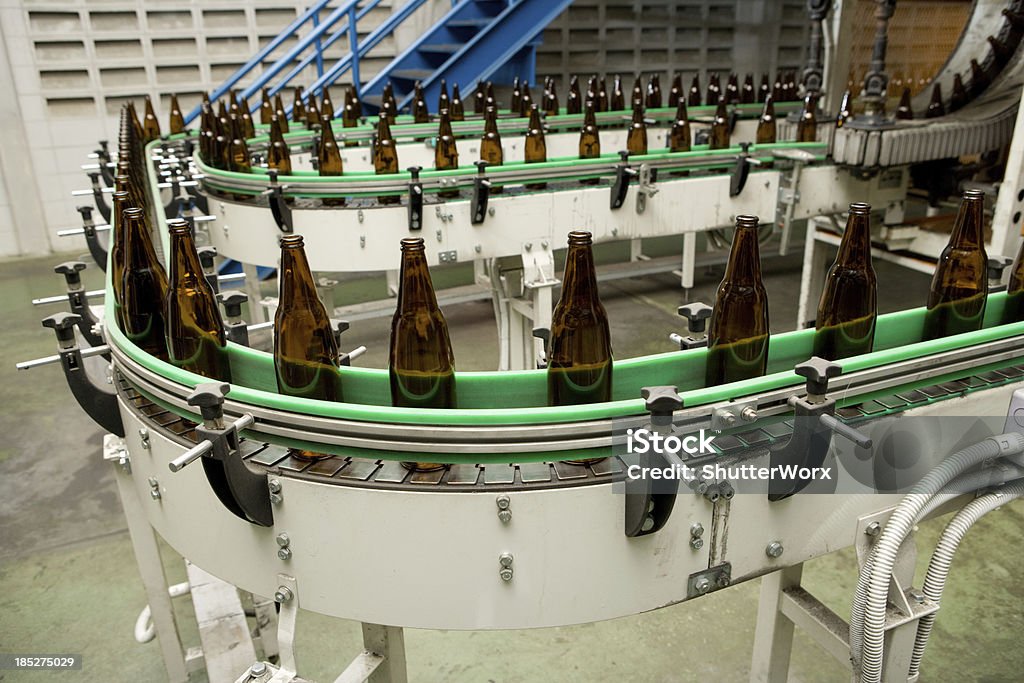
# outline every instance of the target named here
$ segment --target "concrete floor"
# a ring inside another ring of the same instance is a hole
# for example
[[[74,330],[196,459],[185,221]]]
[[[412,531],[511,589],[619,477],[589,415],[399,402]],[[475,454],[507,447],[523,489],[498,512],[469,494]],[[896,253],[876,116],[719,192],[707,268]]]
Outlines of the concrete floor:
[[[145,601],[109,465],[100,460],[101,432],[75,404],[57,367],[16,373],[14,362],[54,352],[54,338],[38,321],[60,307],[32,308],[29,299],[61,291],[61,283],[50,267],[74,254],[0,263],[0,312],[5,320],[0,380],[7,393],[0,423],[0,531],[0,653],[83,653],[85,670],[74,674],[0,672],[1,681],[166,681],[157,644],[136,645],[131,634],[136,618]],[[416,681],[488,682],[605,681],[744,681],[748,674],[759,581],[751,581],[692,602],[633,617],[575,627],[494,633],[410,631],[406,634],[410,679]],[[1024,670],[1023,628],[1024,505],[1017,503],[985,518],[967,538],[958,555],[920,681],[1020,681]],[[670,275],[602,284],[602,295],[612,323],[617,358],[670,350],[667,333],[683,328],[674,310],[684,299]],[[359,625],[303,612],[299,622],[298,655],[302,673],[313,680],[330,681],[361,648]],[[446,311],[460,370],[494,368],[495,335],[489,302],[457,306]],[[856,576],[853,552],[842,551],[809,563],[804,584],[846,618]],[[799,281],[799,257],[770,260],[765,269],[774,332],[793,329]],[[878,263],[882,312],[921,305],[927,290],[927,277]],[[797,631],[791,670],[792,681],[849,681],[847,670]],[[346,349],[364,343],[370,348],[361,365],[382,366],[386,361],[387,319],[364,321],[346,336]],[[379,296],[380,279],[344,281],[338,303]],[[922,523],[919,534],[922,570],[945,519]],[[188,598],[176,601],[185,643],[198,644]],[[692,296],[710,302],[721,272],[701,273]],[[168,547],[164,559],[171,582],[184,581],[183,564]],[[87,288],[99,287],[101,273],[92,267],[85,274]],[[464,271],[435,273],[438,284],[465,276]]]

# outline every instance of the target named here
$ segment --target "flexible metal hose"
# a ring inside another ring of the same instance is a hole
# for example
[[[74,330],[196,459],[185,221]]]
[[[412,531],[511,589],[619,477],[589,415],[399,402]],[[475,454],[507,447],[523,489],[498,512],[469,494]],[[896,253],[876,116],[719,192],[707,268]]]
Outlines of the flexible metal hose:
[[[961,542],[969,529],[984,515],[1013,500],[1024,496],[1024,482],[1017,481],[1008,484],[1001,489],[978,498],[967,505],[954,516],[943,532],[929,563],[923,588],[924,597],[936,603],[940,602],[953,558]],[[937,613],[933,613],[923,616],[919,621],[909,671],[909,677],[916,677]]]
[[[851,659],[855,668],[859,667],[862,683],[880,683],[882,663],[885,613],[890,577],[899,549],[925,505],[953,479],[987,459],[1017,453],[1024,449],[1024,434],[1010,433],[992,437],[958,452],[947,458],[924,476],[911,490],[897,506],[876,542],[871,555],[861,570],[851,611],[850,630]]]
[[[1024,478],[1024,467],[1008,462],[1002,467],[988,467],[978,471],[967,473],[958,477],[947,485],[927,503],[918,516],[918,520],[926,518],[937,508],[955,497],[968,493],[974,493],[982,489],[1004,485],[1017,479]]]

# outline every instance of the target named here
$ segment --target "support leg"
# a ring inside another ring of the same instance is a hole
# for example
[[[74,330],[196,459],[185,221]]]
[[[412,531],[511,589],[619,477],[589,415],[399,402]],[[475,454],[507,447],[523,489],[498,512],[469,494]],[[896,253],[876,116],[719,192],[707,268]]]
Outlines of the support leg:
[[[788,588],[799,586],[804,565],[799,564],[762,577],[760,596],[756,626],[750,677],[751,683],[783,683],[787,680],[793,639],[794,625],[782,612],[783,591]]]
[[[367,683],[408,683],[403,628],[363,623],[362,627],[364,644],[366,650],[383,657],[383,661],[367,679]]]
[[[827,246],[815,238],[816,230],[813,219],[808,222],[801,279],[801,284],[798,302],[797,319],[797,329],[804,329],[809,321],[816,315],[817,299],[816,295],[820,290],[825,269],[828,250]]]
[[[104,440],[104,459],[114,463],[115,477],[140,575],[146,594],[162,657],[171,683],[187,683],[188,675],[184,654],[168,590],[168,585],[154,532],[147,520],[133,482],[124,441],[112,435],[105,435]]]
[[[683,236],[682,261],[681,264],[681,288],[688,290],[694,286],[696,241],[697,237],[696,233],[690,232],[686,232]]]

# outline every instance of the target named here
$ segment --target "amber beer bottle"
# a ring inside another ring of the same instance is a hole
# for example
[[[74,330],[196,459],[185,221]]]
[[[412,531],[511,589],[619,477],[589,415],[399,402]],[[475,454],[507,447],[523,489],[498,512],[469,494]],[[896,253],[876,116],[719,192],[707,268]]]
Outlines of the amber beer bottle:
[[[590,232],[574,231],[568,234],[568,244],[561,296],[552,314],[547,373],[548,403],[553,406],[572,405],[610,401],[612,397],[612,351],[608,317],[599,297],[592,251],[592,236]]]
[[[573,75],[570,80],[569,89],[566,102],[566,114],[580,114],[582,103],[578,76]]]
[[[801,111],[797,125],[796,142],[815,142],[817,138],[817,125],[816,114],[817,96],[813,93],[808,93],[805,98],[802,111]]]
[[[280,93],[275,95],[274,104],[274,109],[273,114],[278,117],[282,134],[288,134],[289,130],[288,120],[284,108]]]
[[[144,140],[146,143],[159,138],[161,134],[159,122],[156,116],[151,98],[147,95],[145,98],[145,109],[143,122]]]
[[[320,126],[322,117],[319,109],[317,105],[315,96],[310,96],[306,110],[305,124],[307,129],[311,130],[318,126]]]
[[[459,165],[459,155],[455,137],[453,133],[448,109],[442,109],[439,114],[440,121],[438,135],[435,145],[435,170],[457,169]],[[460,195],[457,189],[439,191],[438,196],[445,198],[456,198]]]
[[[702,102],[701,93],[701,86],[699,77],[699,73],[693,77],[690,88],[688,92],[687,104],[692,107],[695,106],[701,106]]]
[[[765,102],[771,93],[771,86],[770,88],[768,73],[763,73],[757,93],[757,101],[762,103]]]
[[[669,107],[677,107],[680,99],[681,99],[683,90],[681,75],[677,73],[674,76],[669,92],[667,103]]]
[[[767,297],[761,276],[758,236],[758,220],[755,216],[741,215],[736,217],[736,229],[724,278],[719,286],[708,330],[708,346],[706,373],[706,387],[762,376],[766,372],[769,343],[769,318]]]
[[[317,151],[319,176],[338,176],[343,175],[343,163],[341,153],[334,134],[330,119],[325,115],[321,115],[320,123],[321,127],[320,141]],[[343,197],[321,197],[322,203],[326,206],[344,206],[346,202]]]
[[[630,155],[646,155],[648,146],[647,143],[647,131],[643,113],[643,107],[638,104],[634,104],[630,126],[627,136],[627,148]]]
[[[122,214],[124,221],[124,268],[121,291],[121,315],[124,332],[128,339],[145,352],[163,360],[168,360],[165,336],[164,303],[168,288],[166,273],[158,259],[141,208],[126,208]]]
[[[836,258],[827,274],[817,311],[814,355],[831,360],[872,352],[877,312],[877,281],[871,258],[870,223],[870,204],[854,203],[849,206],[849,215]]]
[[[181,111],[179,103],[176,95],[172,94],[170,97],[169,132],[171,135],[180,134],[185,132],[185,126],[184,117]]]
[[[436,112],[440,113],[444,109],[450,109],[451,102],[448,93],[446,79],[442,78],[440,82],[440,90]]]
[[[539,163],[547,161],[547,151],[545,137],[537,105],[531,105],[530,118],[524,145],[524,162],[529,163]],[[542,189],[546,188],[546,183],[527,183],[526,187],[532,189]]]
[[[720,99],[718,102],[713,122],[710,130],[709,141],[709,149],[722,149],[730,147],[730,134],[727,107],[724,99]]]
[[[117,190],[113,193],[111,203],[111,222],[112,232],[110,240],[110,277],[114,303],[115,319],[118,328],[124,331],[124,326],[121,312],[123,297],[123,278],[126,259],[124,249],[125,218],[123,214],[124,210],[130,207],[130,193],[121,187],[127,187],[128,176],[117,176]]]
[[[392,403],[395,407],[448,409],[456,407],[456,386],[454,356],[445,319],[437,302],[426,261],[424,242],[422,238],[403,238],[401,242],[402,259],[397,307],[392,321],[389,354],[389,374]],[[443,464],[424,462],[402,463],[411,469],[430,470],[443,468]]]
[[[777,138],[777,124],[775,116],[774,103],[773,98],[769,95],[765,101],[761,115],[757,126],[755,140],[756,144],[772,144],[776,142]]]
[[[962,78],[958,72],[954,77],[952,92],[949,105],[949,111],[954,112],[960,109],[970,101],[970,97],[963,83]]]
[[[939,258],[930,288],[925,318],[923,340],[929,340],[976,330],[982,326],[987,295],[987,256],[984,244],[984,192],[972,189],[965,192],[949,241]]]
[[[329,119],[333,119],[335,112],[333,102],[330,95],[329,87],[325,85],[323,89],[320,110],[321,119],[326,116]]]
[[[1021,245],[1011,269],[1004,309],[1003,324],[1007,324],[1024,321],[1024,240]]]
[[[359,122],[359,117],[356,110],[356,103],[352,89],[346,90],[342,113],[342,123],[343,127],[348,128],[357,127]],[[347,142],[346,146],[349,146]]]
[[[229,170],[237,172],[251,172],[251,165],[248,148],[245,139],[241,130],[241,123],[240,118],[236,115],[232,113],[230,123],[230,141],[228,145],[227,155],[229,163]]]
[[[169,361],[182,369],[227,383],[232,381],[229,357],[227,351],[225,330],[217,305],[214,292],[202,270],[191,228],[185,220],[174,219],[167,222],[170,236],[169,283],[164,312],[166,341]]]
[[[691,129],[688,117],[687,107],[685,99],[680,97],[677,101],[677,109],[668,137],[668,147],[670,152],[683,152],[691,150],[692,138]]]
[[[414,123],[429,123],[429,111],[426,104],[424,92],[421,83],[417,81],[414,87],[414,94],[411,109],[411,113],[413,117]]]
[[[307,116],[306,109],[303,98],[304,87],[300,85],[294,88],[294,94],[292,116],[292,120],[297,123],[307,123]]]
[[[926,110],[925,115],[925,119],[940,117],[944,116],[946,112],[944,107],[940,83],[935,81],[933,88],[930,102]]]
[[[741,94],[740,101],[744,104],[751,104],[756,102],[756,95],[753,78],[753,74],[745,74],[745,77],[741,89]]]
[[[452,91],[450,117],[451,121],[459,122],[465,120],[465,115],[464,104],[461,98],[459,86],[456,82],[452,87]]]
[[[373,150],[373,158],[376,175],[398,173],[399,169],[396,145],[391,133],[387,115],[382,112],[378,120],[377,136]],[[400,197],[396,195],[380,195],[377,200],[382,204],[400,204]]]
[[[283,137],[277,117],[272,117],[270,127],[269,144],[267,152],[267,163],[269,168],[277,170],[280,175],[292,175],[292,169],[289,148]]]
[[[487,106],[484,115],[485,127],[480,146],[480,157],[482,161],[486,161],[489,166],[499,166],[503,164],[503,152],[500,134],[497,125],[497,117],[496,108],[492,106]],[[501,193],[503,188],[495,184],[491,189],[492,193]]]
[[[617,74],[613,81],[612,91],[609,96],[609,111],[621,111],[625,109],[625,96],[622,87],[621,77]]]
[[[265,125],[269,124],[275,113],[268,90],[265,86],[262,90],[262,97],[260,111],[260,122]]]
[[[895,113],[895,118],[901,120],[912,120],[914,117],[911,105],[911,89],[908,87],[904,87],[900,100]]]
[[[579,159],[590,159],[600,157],[600,139],[595,117],[593,101],[587,101],[585,109],[584,120],[579,141]]]

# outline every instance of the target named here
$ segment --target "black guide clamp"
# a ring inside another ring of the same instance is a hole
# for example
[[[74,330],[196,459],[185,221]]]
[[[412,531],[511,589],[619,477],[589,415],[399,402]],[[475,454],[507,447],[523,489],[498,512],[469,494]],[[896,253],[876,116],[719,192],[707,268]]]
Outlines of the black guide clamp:
[[[70,261],[57,265],[53,271],[64,276],[71,312],[81,318],[78,323],[78,327],[82,335],[91,346],[100,346],[105,343],[102,337],[94,328],[100,322],[86,302],[85,291],[79,273],[87,267],[85,263],[80,261]],[[103,356],[109,360],[109,353]]]
[[[100,149],[94,150],[98,160],[99,171],[104,183],[108,187],[113,187],[115,183],[114,173],[111,165],[112,161],[107,140],[99,140]]]
[[[187,195],[190,197],[192,206],[202,215],[210,215],[209,203],[206,196],[198,191],[198,184],[192,185],[185,188]],[[186,141],[189,151],[188,156],[191,156],[191,141]]]
[[[695,131],[694,136],[694,145],[708,145],[710,138],[710,129],[706,128],[702,128]]]
[[[841,374],[842,370],[840,365],[816,356],[795,366],[795,373],[806,378],[806,397],[794,397],[789,400],[795,411],[794,431],[786,443],[770,448],[770,466],[774,472],[780,467],[816,468],[824,464],[834,433],[853,442],[860,448],[871,448],[873,440],[835,418],[835,401],[827,396],[829,380]],[[768,500],[773,502],[783,500],[803,490],[814,478],[772,478],[769,484]]]
[[[217,293],[217,298],[224,310],[226,336],[228,340],[240,345],[249,346],[248,325],[242,319],[241,306],[248,301],[248,295],[240,290],[229,290]]]
[[[101,173],[94,171],[87,174],[91,181],[91,186],[94,199],[97,208],[104,219],[109,224],[111,224],[111,208],[107,203],[103,195],[103,189],[100,184],[99,178]]]
[[[482,224],[486,220],[490,192],[492,183],[486,176],[485,172],[488,162],[481,160],[474,162],[478,170],[478,174],[474,179],[471,203],[470,205],[471,217],[471,224],[476,225]]]
[[[182,141],[183,153],[183,157],[192,157],[194,152],[194,144],[191,139],[192,129],[186,128],[185,131],[186,138]]]
[[[671,334],[670,339],[679,345],[680,350],[685,350],[704,347],[708,345],[706,330],[707,322],[711,316],[713,308],[702,302],[694,302],[679,307],[677,311],[679,315],[687,318],[689,335],[683,336],[676,334]]]
[[[348,352],[339,352],[338,359],[339,366],[351,366],[353,360],[364,354],[367,350],[365,346],[360,346]],[[344,332],[350,329],[350,323],[346,320],[333,321],[333,334],[338,348],[340,348],[341,338]]]
[[[321,136],[318,134],[314,134],[311,138],[311,151],[310,162],[311,166],[314,171],[319,171],[319,152],[321,141]]]
[[[659,480],[659,492],[653,492],[653,481],[650,477],[632,478],[626,476],[624,480],[625,496],[624,533],[628,538],[652,534],[664,527],[672,513],[678,489],[678,480]],[[645,401],[645,406],[650,414],[650,430],[665,436],[672,433],[672,414],[684,406],[675,386],[644,387],[640,392]],[[656,453],[649,456],[652,460],[649,466],[659,468],[682,464],[678,456],[666,453]]]
[[[249,413],[232,422],[226,422],[223,412],[224,397],[230,388],[227,383],[211,382],[198,385],[187,398],[188,405],[200,408],[203,422],[195,428],[198,444],[168,464],[170,471],[177,472],[200,457],[209,483],[218,498],[227,509],[240,518],[260,526],[269,527],[273,525],[273,513],[267,474],[250,470],[243,460],[239,448],[239,432],[253,425],[255,420]]]
[[[989,293],[1004,291],[1009,287],[1001,282],[1005,269],[1013,263],[1012,259],[1002,255],[989,256],[987,265],[988,283],[988,289]]]
[[[97,265],[102,271],[106,272],[107,260],[107,248],[101,244],[96,230],[95,223],[92,217],[93,206],[79,206],[75,208],[82,215],[83,228],[84,234],[90,254]],[[113,235],[113,224],[111,223],[111,235]],[[112,237],[107,242],[108,244],[112,243]]]
[[[420,231],[423,227],[423,197],[424,199],[423,186],[419,177],[422,167],[418,166],[412,166],[407,169],[411,176],[408,186],[409,199],[408,204],[408,229],[411,231]]]
[[[294,227],[292,211],[283,194],[283,186],[278,183],[278,172],[275,168],[268,171],[270,179],[270,186],[266,192],[268,197],[268,201],[273,217],[278,228],[282,233],[289,234],[294,231]]]
[[[117,436],[123,437],[125,433],[117,403],[116,393],[112,385],[101,385],[94,382],[84,366],[82,354],[73,329],[80,324],[81,318],[78,314],[62,312],[43,319],[42,325],[54,330],[58,339],[60,362],[71,392],[84,411],[99,425],[105,430]]]
[[[185,209],[191,204],[191,200],[187,193],[182,193],[182,189],[180,184],[181,178],[177,176],[172,176],[169,180],[171,197],[168,203],[164,207],[165,218],[170,219],[175,218],[184,213]]]
[[[611,186],[610,203],[610,207],[612,210],[621,208],[625,201],[628,190],[630,177],[638,174],[638,170],[630,168],[628,162],[629,152],[625,150],[619,151],[621,163],[616,165],[616,173],[615,180]]]
[[[737,157],[731,173],[729,196],[732,197],[738,196],[743,190],[747,182],[749,175],[751,166],[758,163],[756,159],[752,159],[749,152],[750,142],[740,142],[741,152]]]
[[[538,359],[536,365],[538,369],[546,369],[548,366],[548,361],[550,350],[550,344],[551,330],[547,327],[535,327],[532,331],[532,336],[542,341],[543,350],[542,354]]]
[[[218,252],[215,246],[202,246],[197,249],[198,256],[205,279],[215,293],[219,292],[219,281],[216,269],[216,264],[215,260]]]
[[[737,107],[731,106],[728,112],[728,122],[730,135],[734,134],[736,126],[738,122],[739,118],[739,111]]]

